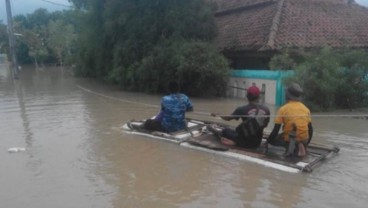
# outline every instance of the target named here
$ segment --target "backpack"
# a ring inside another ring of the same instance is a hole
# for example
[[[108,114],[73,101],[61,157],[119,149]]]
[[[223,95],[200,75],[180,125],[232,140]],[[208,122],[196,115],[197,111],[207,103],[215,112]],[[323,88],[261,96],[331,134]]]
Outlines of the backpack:
[[[256,113],[254,117],[251,116],[249,117],[240,124],[236,129],[237,133],[245,138],[250,138],[254,139],[258,137],[260,131],[261,132],[263,129],[263,123],[261,119],[257,117],[259,111],[259,107],[257,104],[257,108]]]

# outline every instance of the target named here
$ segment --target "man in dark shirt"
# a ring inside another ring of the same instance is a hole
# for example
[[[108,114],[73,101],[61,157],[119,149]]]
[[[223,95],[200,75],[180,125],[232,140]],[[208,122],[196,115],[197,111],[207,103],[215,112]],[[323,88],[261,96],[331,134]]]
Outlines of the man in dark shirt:
[[[234,119],[238,120],[240,117],[242,120],[242,122],[235,130],[230,128],[226,128],[221,131],[216,133],[221,137],[221,143],[228,145],[236,145],[241,147],[250,148],[258,148],[261,143],[263,135],[263,129],[268,125],[270,112],[269,108],[266,106],[258,103],[260,94],[260,89],[256,86],[252,86],[247,89],[247,98],[249,102],[247,105],[241,106],[235,109],[233,113],[229,116],[221,116],[222,119],[229,121]],[[246,124],[249,119],[253,119],[257,123],[256,125],[258,126],[253,133],[244,133],[248,131],[242,129],[250,129],[249,124]],[[218,115],[212,112],[211,116],[216,116]],[[210,132],[215,130],[209,126]]]

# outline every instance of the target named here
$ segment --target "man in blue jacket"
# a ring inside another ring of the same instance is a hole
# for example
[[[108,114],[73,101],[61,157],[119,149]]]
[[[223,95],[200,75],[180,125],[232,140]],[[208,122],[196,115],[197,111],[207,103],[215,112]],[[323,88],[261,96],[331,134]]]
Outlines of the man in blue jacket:
[[[193,111],[193,106],[189,98],[184,94],[179,92],[179,86],[177,82],[174,81],[169,83],[168,91],[169,89],[169,95],[164,96],[161,100],[161,112],[157,115],[155,119],[149,119],[145,122],[144,127],[149,130],[157,131],[172,132],[181,130],[185,129],[186,125],[185,118],[185,113],[189,111]]]

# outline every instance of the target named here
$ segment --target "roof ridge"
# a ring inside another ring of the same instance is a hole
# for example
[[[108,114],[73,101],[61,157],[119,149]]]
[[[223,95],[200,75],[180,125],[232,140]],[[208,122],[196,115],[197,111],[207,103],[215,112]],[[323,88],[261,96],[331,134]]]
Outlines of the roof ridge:
[[[226,8],[222,10],[217,11],[215,12],[215,16],[220,16],[229,14],[235,12],[243,11],[244,10],[251,9],[262,6],[274,3],[274,2],[278,0],[266,0],[264,1],[256,2],[252,4],[248,4],[231,8]]]
[[[280,0],[277,6],[277,11],[272,21],[272,25],[271,25],[269,37],[267,42],[267,46],[271,48],[271,49],[275,49],[275,42],[276,36],[278,29],[278,28],[280,21],[282,9],[284,4],[285,0]]]

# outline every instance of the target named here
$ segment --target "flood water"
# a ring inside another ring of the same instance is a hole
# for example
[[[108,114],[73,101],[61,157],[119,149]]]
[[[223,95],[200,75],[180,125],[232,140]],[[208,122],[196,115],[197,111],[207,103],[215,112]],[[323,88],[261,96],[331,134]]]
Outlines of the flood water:
[[[340,152],[337,156],[325,162],[311,173],[289,173],[248,162],[181,147],[175,144],[124,133],[121,128],[124,123],[132,119],[143,119],[154,115],[159,109],[160,95],[121,92],[115,87],[102,84],[92,80],[75,78],[69,75],[68,70],[48,68],[38,71],[26,67],[21,71],[19,80],[13,81],[6,65],[0,65],[0,207],[24,208],[99,208],[148,207],[152,208],[175,207],[228,208],[247,207],[308,207],[366,208],[368,201],[368,120],[339,117],[321,117],[313,119],[315,132],[313,142],[340,146]],[[208,120],[215,119],[208,116],[210,112],[229,113],[237,106],[243,104],[243,100],[235,99],[192,99],[195,111],[186,116]],[[25,151],[9,154],[8,149],[14,147],[23,147]],[[272,122],[267,129],[272,129]],[[275,109],[271,106],[273,114]]]

